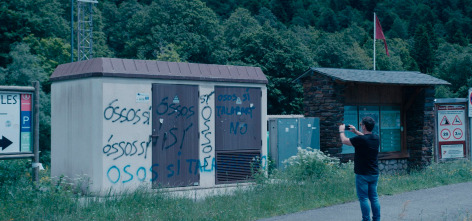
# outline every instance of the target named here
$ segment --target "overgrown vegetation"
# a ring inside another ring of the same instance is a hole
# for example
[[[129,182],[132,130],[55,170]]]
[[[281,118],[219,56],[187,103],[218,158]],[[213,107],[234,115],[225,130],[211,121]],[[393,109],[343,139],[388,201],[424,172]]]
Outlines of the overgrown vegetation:
[[[29,164],[28,160],[9,160],[0,162],[0,220],[252,220],[332,205],[356,200],[354,184],[353,163],[339,165],[337,159],[331,158],[315,150],[304,150],[298,155],[289,160],[292,165],[284,171],[275,172],[270,178],[258,176],[257,184],[245,189],[237,189],[233,195],[213,196],[198,200],[176,197],[160,191],[149,191],[142,189],[121,195],[100,197],[86,196],[82,195],[82,187],[62,181],[52,183],[47,171],[41,171],[41,180],[36,186],[31,185]],[[438,164],[433,164],[421,171],[412,171],[408,174],[402,175],[382,175],[379,185],[379,194],[386,195],[461,182],[472,181],[472,162],[459,160],[451,162]]]

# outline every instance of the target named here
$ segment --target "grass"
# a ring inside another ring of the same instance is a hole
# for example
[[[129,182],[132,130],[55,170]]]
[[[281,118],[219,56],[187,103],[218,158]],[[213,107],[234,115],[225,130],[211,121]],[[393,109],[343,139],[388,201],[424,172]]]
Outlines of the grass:
[[[352,164],[336,165],[325,167],[326,163],[322,166],[325,171],[320,178],[317,174],[299,176],[300,169],[275,173],[271,179],[261,177],[257,178],[258,184],[244,190],[236,190],[235,195],[212,196],[196,202],[190,199],[179,198],[157,192],[151,193],[145,190],[139,190],[122,195],[110,196],[103,198],[85,197],[81,194],[80,187],[65,183],[52,183],[46,170],[41,172],[42,177],[40,183],[34,187],[30,182],[31,178],[26,167],[31,164],[26,160],[9,160],[0,162],[0,220],[252,220],[322,207],[356,200],[353,169]],[[434,164],[420,171],[413,171],[408,174],[400,175],[382,175],[379,184],[379,191],[380,195],[386,195],[456,183],[472,181],[472,164],[468,161],[455,161],[446,163]],[[300,166],[315,170],[320,167],[313,164]]]

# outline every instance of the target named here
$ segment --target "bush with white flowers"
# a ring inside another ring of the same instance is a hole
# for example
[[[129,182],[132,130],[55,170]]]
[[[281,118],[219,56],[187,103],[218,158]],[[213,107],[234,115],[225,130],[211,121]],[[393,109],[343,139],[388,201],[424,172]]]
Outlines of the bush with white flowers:
[[[298,151],[297,155],[291,157],[284,162],[288,173],[293,178],[297,180],[319,179],[325,177],[329,176],[334,174],[339,167],[339,159],[325,154],[321,151],[316,149],[309,148],[303,149],[298,146]]]

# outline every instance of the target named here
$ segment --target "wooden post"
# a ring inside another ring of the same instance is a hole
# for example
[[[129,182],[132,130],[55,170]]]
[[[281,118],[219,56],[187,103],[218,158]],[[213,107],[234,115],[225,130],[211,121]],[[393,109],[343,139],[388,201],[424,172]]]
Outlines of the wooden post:
[[[33,82],[35,90],[34,99],[34,122],[33,137],[34,141],[33,148],[34,153],[33,170],[33,182],[39,182],[39,94],[40,86],[38,81],[34,81],[36,82]]]

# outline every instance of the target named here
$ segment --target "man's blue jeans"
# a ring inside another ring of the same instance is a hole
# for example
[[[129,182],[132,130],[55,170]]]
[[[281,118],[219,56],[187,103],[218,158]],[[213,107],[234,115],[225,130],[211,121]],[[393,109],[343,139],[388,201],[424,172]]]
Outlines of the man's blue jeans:
[[[379,175],[360,175],[356,174],[356,185],[357,195],[359,200],[362,213],[362,217],[364,221],[370,221],[370,208],[371,206],[373,217],[373,221],[377,221],[380,220],[380,205],[377,192],[377,188]],[[369,204],[369,199],[370,201],[370,207]]]

